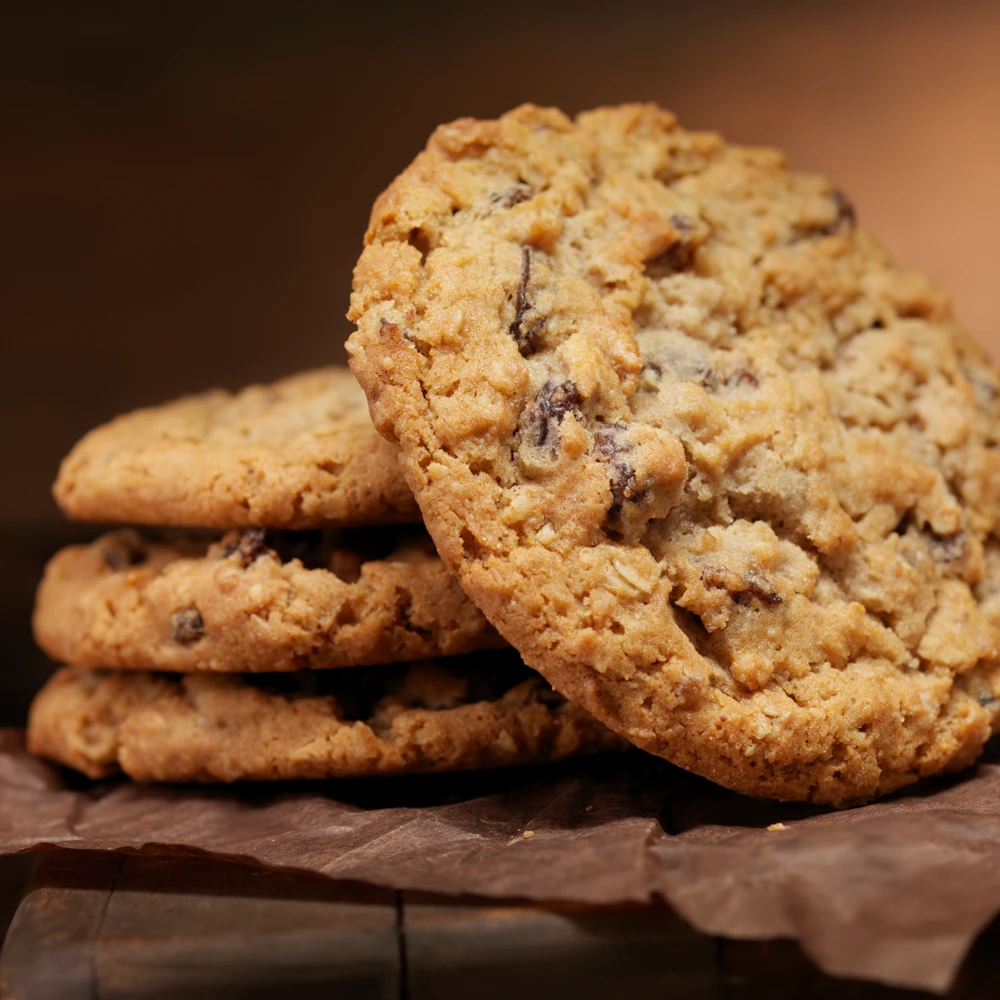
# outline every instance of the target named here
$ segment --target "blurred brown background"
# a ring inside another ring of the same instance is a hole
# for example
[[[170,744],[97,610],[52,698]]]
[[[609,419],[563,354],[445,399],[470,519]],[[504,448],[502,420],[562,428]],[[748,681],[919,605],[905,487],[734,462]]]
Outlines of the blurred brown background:
[[[5,5],[0,26],[0,301],[2,307],[0,544],[0,638],[7,661],[0,680],[0,724],[18,724],[47,666],[31,646],[28,623],[32,591],[46,555],[67,540],[92,536],[92,527],[64,525],[47,492],[59,459],[82,432],[119,411],[215,384],[231,386],[342,359],[350,278],[371,201],[414,154],[437,123],[463,115],[492,116],[528,99],[577,111],[601,103],[653,99],[677,111],[686,125],[717,128],[734,140],[780,145],[796,166],[826,171],[854,199],[863,223],[881,235],[901,262],[927,270],[946,287],[971,329],[1000,356],[1000,300],[994,244],[1000,226],[1000,5],[994,2],[899,0],[871,3],[665,2],[459,4],[426,0],[419,4],[146,3]]]

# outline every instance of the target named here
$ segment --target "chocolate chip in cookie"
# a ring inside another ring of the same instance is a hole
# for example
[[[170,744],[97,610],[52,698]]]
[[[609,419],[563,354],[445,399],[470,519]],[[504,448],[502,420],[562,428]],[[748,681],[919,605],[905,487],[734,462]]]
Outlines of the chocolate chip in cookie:
[[[197,642],[205,636],[205,625],[201,614],[195,606],[178,610],[172,617],[173,635],[173,641],[183,645],[189,645]]]

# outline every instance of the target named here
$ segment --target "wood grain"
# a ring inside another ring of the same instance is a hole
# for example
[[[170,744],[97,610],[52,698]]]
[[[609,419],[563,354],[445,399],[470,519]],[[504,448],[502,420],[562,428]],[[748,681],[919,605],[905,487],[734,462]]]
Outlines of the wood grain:
[[[633,995],[685,1000],[917,1000],[926,994],[828,977],[819,972],[792,941],[725,941],[697,933],[664,906],[586,907],[453,898],[384,890],[293,873],[270,872],[199,858],[124,857],[61,851],[42,864],[14,920],[0,963],[0,996],[5,1000],[150,1000],[154,998],[371,997],[398,1000],[546,1000],[565,995],[581,1000]],[[1000,925],[998,921],[981,935],[947,1000],[991,1000],[1000,994]]]
[[[693,931],[665,907],[588,908],[580,906],[530,906],[504,902],[444,900],[404,892],[404,928],[410,1000],[508,1000],[512,998],[572,996],[577,1000],[607,1000],[611,983],[632,996],[668,997],[672,1000],[710,1000],[717,995],[716,941]]]
[[[355,996],[394,1000],[399,994],[399,956],[395,899],[390,891],[193,859],[179,864],[176,860],[125,858],[94,949],[94,962],[101,1000],[184,997],[193,1000],[205,998],[292,996],[297,998]]]
[[[96,986],[93,961],[94,947],[123,859],[117,855],[68,851],[50,854],[39,867],[26,895],[12,921],[0,957],[0,996],[5,1000],[92,1000]]]

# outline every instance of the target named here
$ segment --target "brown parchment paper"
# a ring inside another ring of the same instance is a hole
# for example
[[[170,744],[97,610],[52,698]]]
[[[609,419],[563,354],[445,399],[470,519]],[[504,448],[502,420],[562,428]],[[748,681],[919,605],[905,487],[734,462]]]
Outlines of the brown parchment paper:
[[[1000,908],[1000,757],[996,750],[977,769],[947,781],[932,782],[879,803],[841,812],[751,799],[725,791],[638,751],[538,769],[349,782],[219,787],[142,786],[125,781],[88,782],[27,755],[21,731],[0,730],[0,854],[57,847],[135,852],[195,852],[277,868],[292,868],[403,889],[595,903],[645,901],[660,895],[700,931],[737,938],[794,937],[826,972],[944,992],[976,935]]]

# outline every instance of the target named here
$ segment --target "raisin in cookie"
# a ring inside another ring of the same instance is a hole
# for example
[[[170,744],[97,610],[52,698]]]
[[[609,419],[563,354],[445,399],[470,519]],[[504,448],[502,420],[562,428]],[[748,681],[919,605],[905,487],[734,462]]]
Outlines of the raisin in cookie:
[[[419,521],[419,514],[399,472],[392,448],[373,430],[363,394],[346,368],[330,368],[289,377],[269,385],[254,385],[235,394],[217,390],[126,414],[88,433],[63,461],[54,488],[55,499],[68,517],[92,521],[224,528],[255,526],[306,529],[332,524],[358,524]]]
[[[53,659],[75,666],[179,671],[290,671],[398,662],[497,647],[505,644],[439,560],[425,532],[415,529],[290,532],[254,528],[231,532],[215,543],[175,540],[168,543],[148,540],[133,530],[111,532],[89,545],[65,548],[50,561],[37,594],[34,623],[37,642]]]
[[[494,121],[461,120],[436,130],[426,149],[377,201],[355,275],[349,353],[381,433],[398,445],[401,466],[443,559],[495,626],[550,683],[636,744],[728,787],[759,795],[842,804],[889,792],[925,775],[959,768],[976,759],[997,718],[1000,644],[991,602],[1000,494],[997,373],[951,314],[946,299],[921,276],[899,270],[857,223],[850,201],[820,176],[789,171],[779,152],[728,145],[715,134],[690,132],[653,105],[601,109],[576,118],[526,105]]]
[[[141,781],[219,781],[341,777],[479,769],[551,761],[628,745],[577,706],[565,700],[509,652],[501,662],[444,666],[431,662],[396,669],[344,671],[333,674],[247,677],[59,670],[36,697],[29,715],[28,745],[31,752],[100,778],[120,770]]]

